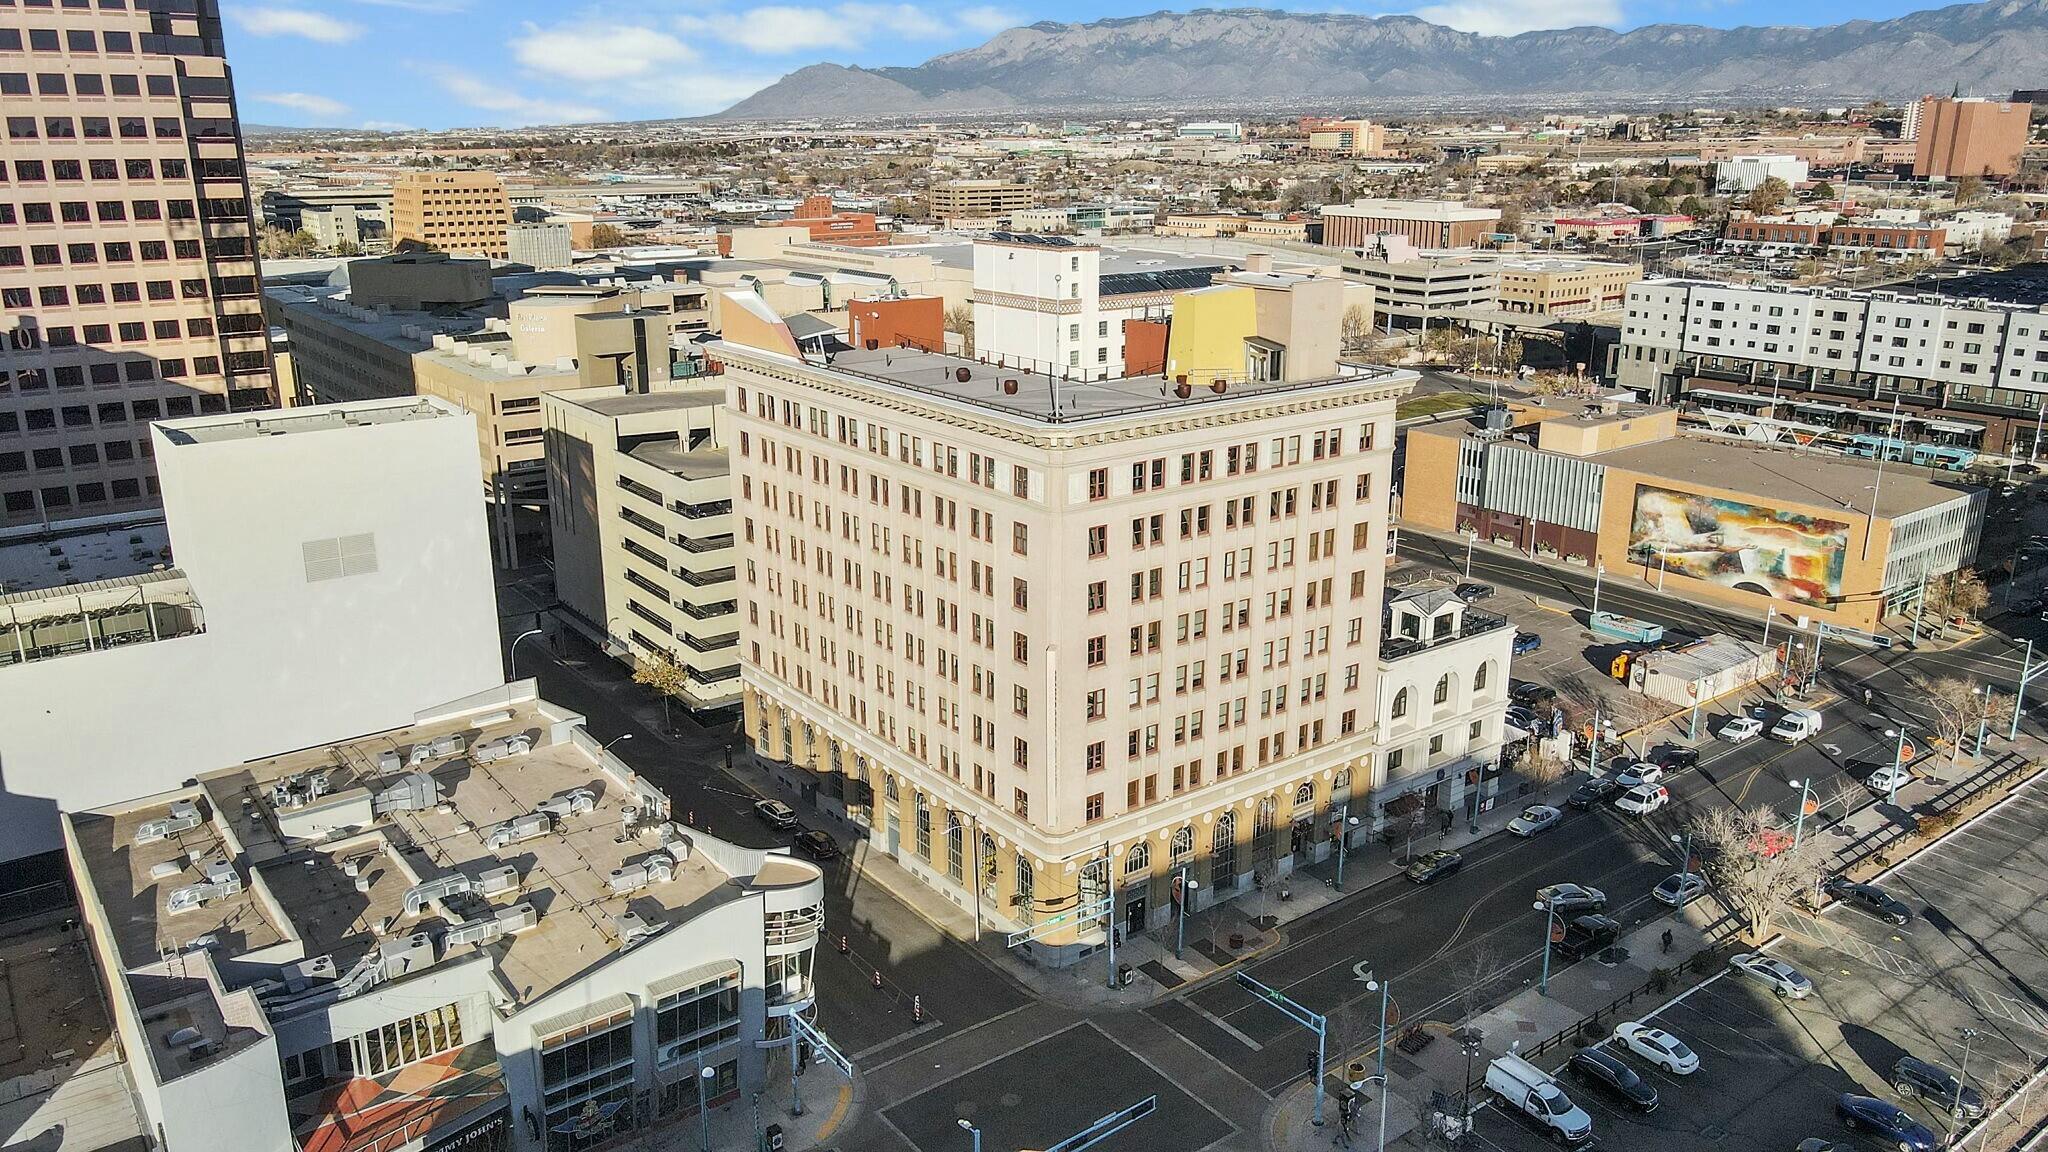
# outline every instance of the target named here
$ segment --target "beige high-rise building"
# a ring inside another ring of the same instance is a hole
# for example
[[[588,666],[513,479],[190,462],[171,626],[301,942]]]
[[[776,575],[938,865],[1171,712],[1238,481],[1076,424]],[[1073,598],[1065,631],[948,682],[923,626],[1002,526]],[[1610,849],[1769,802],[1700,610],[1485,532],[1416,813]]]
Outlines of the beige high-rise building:
[[[1035,206],[1035,193],[1029,185],[1007,181],[986,179],[958,179],[935,182],[929,190],[930,215],[937,219],[994,217]]]
[[[502,182],[492,173],[475,171],[412,172],[401,175],[394,184],[391,212],[391,244],[396,247],[409,240],[446,253],[509,259],[510,204]]]
[[[151,420],[274,406],[275,399],[235,100],[215,0],[173,6],[34,4],[0,6],[0,104],[7,126],[6,179],[0,186],[0,490],[0,527],[146,508],[159,502],[147,425]]]
[[[1413,386],[1412,372],[1345,368],[1290,382],[1162,389],[1158,376],[1063,384],[958,358],[893,349],[839,352],[830,365],[736,344],[732,324],[711,353],[723,364],[734,421],[733,474],[746,732],[757,751],[827,810],[851,819],[912,875],[995,930],[1044,929],[1028,946],[1036,963],[1070,964],[1102,945],[1106,920],[1127,933],[1169,924],[1183,873],[1200,908],[1327,856],[1351,816],[1354,840],[1434,809],[1451,815],[1494,786],[1513,629],[1440,591],[1395,612],[1394,637],[1381,636],[1396,398]]]

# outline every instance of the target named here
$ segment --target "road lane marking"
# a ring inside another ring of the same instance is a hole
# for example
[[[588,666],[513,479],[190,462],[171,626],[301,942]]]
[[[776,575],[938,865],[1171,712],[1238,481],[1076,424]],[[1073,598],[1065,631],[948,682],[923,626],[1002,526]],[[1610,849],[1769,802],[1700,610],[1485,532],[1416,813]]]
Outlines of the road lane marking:
[[[1263,1051],[1263,1045],[1229,1023],[1220,1016],[1199,1004],[1192,1001],[1184,1001],[1187,1007],[1247,1047],[1255,1051]]]

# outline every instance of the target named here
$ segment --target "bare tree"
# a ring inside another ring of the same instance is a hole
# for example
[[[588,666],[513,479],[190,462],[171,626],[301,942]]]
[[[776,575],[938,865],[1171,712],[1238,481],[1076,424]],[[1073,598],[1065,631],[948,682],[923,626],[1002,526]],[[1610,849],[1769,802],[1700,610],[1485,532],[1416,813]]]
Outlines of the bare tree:
[[[974,354],[974,316],[972,308],[964,303],[955,306],[944,313],[943,322],[944,330],[961,334],[963,345],[963,353],[970,357]]]
[[[1963,677],[1941,677],[1926,685],[1921,694],[1933,713],[1937,735],[1949,745],[1949,759],[1952,766],[1956,762],[1964,735],[1975,730],[1988,706],[1977,681]]]
[[[1771,806],[1761,805],[1746,810],[1725,806],[1707,810],[1690,821],[1691,843],[1701,871],[1715,890],[1744,919],[1744,934],[1753,944],[1769,937],[1773,931],[1770,921],[1773,912],[1810,894],[1826,875],[1825,858],[1815,838],[1804,839],[1795,847],[1792,836]]]
[[[1345,310],[1341,319],[1341,339],[1342,347],[1347,350],[1354,350],[1364,346],[1371,333],[1371,318],[1365,309],[1357,305],[1352,305]]]
[[[687,680],[687,672],[665,653],[639,659],[634,668],[632,678],[635,683],[652,689],[660,695],[664,710],[664,731],[672,731],[670,720],[670,700],[683,698]]]
[[[1471,1018],[1490,1007],[1494,995],[1506,974],[1506,969],[1496,948],[1490,943],[1482,943],[1476,947],[1458,964],[1454,974],[1459,987],[1460,1024],[1469,1022]]]
[[[1954,615],[1974,616],[1990,602],[1990,594],[1981,577],[1972,569],[1965,568],[1928,579],[1925,592],[1927,609],[1944,618]]]

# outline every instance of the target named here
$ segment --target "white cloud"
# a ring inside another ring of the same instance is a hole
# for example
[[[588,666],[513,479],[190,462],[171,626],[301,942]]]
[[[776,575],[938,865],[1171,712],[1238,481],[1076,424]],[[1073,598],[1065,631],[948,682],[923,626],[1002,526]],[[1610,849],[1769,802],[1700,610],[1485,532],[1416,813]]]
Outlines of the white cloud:
[[[252,98],[260,103],[293,109],[312,116],[332,119],[341,117],[349,113],[349,106],[340,101],[316,94],[297,92],[279,92],[275,93],[259,93]]]
[[[955,17],[962,26],[976,32],[991,35],[1022,25],[1026,21],[1014,11],[991,5],[982,5],[961,9]]]
[[[830,7],[779,5],[765,5],[743,11],[681,17],[676,23],[682,31],[707,34],[760,55],[784,55],[827,48],[851,49],[881,38],[929,40],[953,36],[957,29],[947,21],[913,4],[844,2]]]
[[[697,54],[675,37],[648,27],[579,25],[544,28],[528,22],[523,32],[509,43],[515,59],[532,72],[586,82],[613,82],[651,75],[663,69],[694,60]]]
[[[593,106],[557,100],[495,85],[463,70],[442,66],[430,66],[424,69],[451,97],[473,108],[506,115],[505,123],[514,125],[553,124],[599,121],[611,118],[605,110]]]
[[[360,127],[370,131],[397,132],[409,132],[417,130],[414,125],[401,122],[372,119],[363,121]]]
[[[1488,35],[1505,36],[1533,30],[1589,26],[1617,27],[1624,21],[1620,0],[1448,0],[1414,9],[1412,14],[1428,21],[1464,31]]]
[[[364,32],[362,27],[319,12],[290,8],[239,8],[229,10],[233,20],[251,34],[259,37],[295,36],[329,44],[347,43],[358,38]]]

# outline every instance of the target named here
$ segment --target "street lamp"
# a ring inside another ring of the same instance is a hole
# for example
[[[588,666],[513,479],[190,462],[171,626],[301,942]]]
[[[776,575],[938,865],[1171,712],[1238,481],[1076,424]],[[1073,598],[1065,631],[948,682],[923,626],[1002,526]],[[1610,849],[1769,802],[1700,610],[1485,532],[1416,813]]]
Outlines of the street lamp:
[[[1595,568],[1595,581],[1591,609],[1591,615],[1598,615],[1598,604],[1602,578],[1604,574],[1604,564],[1596,561]]]
[[[1548,996],[1547,986],[1550,964],[1551,948],[1556,920],[1554,900],[1539,900],[1533,905],[1534,909],[1545,913],[1545,939],[1542,976],[1539,985],[1539,995]]]
[[[970,1134],[972,1141],[972,1152],[980,1152],[981,1146],[981,1130],[965,1118],[960,1118],[956,1121],[960,1129]]]
[[[1963,1055],[1957,1081],[1957,1087],[1952,1107],[1952,1117],[1959,1119],[1962,1111],[1961,1100],[1972,1046],[1975,1040],[1982,1037],[1983,1033],[1969,1027],[1965,1027],[1960,1031],[1963,1044]]]
[[[1787,785],[1799,787],[1801,794],[1795,824],[1795,838],[1793,848],[1796,853],[1803,836],[1803,826],[1812,782],[1810,777],[1803,780],[1790,780]]]
[[[1972,689],[1973,693],[1981,696],[1980,721],[1973,756],[1982,757],[1987,734],[1989,709],[1991,701],[1991,691],[1989,685],[1980,685]]]
[[[708,1086],[717,1076],[716,1068],[709,1066],[701,1067],[698,1079],[698,1090],[700,1109],[700,1123],[701,1147],[704,1152],[710,1152],[709,1130],[708,1095]]]
[[[518,679],[517,672],[517,648],[520,643],[532,637],[543,635],[545,630],[539,628],[535,628],[524,632],[514,639],[507,649],[511,673],[510,679],[515,681]]]
[[[1903,755],[1907,731],[1906,726],[1902,722],[1896,730],[1887,729],[1884,735],[1896,738],[1894,764],[1889,779],[1887,798],[1887,805],[1896,806],[1896,796],[1903,770]]]
[[[1379,1081],[1381,1094],[1379,1131],[1376,1148],[1384,1152],[1389,1088],[1385,1065],[1385,1050],[1390,990],[1390,982],[1368,980],[1367,985],[1368,992],[1378,990],[1382,995],[1379,1022],[1378,1044],[1376,1050],[1377,1073],[1372,1079]]]
[[[1176,959],[1184,958],[1185,928],[1194,894],[1200,885],[1189,875],[1191,864],[1182,864],[1178,883],[1180,896],[1177,920]]]
[[[1344,869],[1347,854],[1349,830],[1360,825],[1360,819],[1348,816],[1348,800],[1340,809],[1339,819],[1338,858],[1335,880],[1335,891],[1342,892]]]
[[[1473,546],[1478,534],[1476,530],[1468,530],[1464,533],[1467,544],[1464,572],[1466,578],[1470,580],[1473,554]]]
[[[1763,646],[1767,649],[1769,648],[1769,634],[1776,612],[1774,605],[1768,605],[1767,610],[1766,623],[1763,635],[1762,642]]]
[[[1482,1048],[1485,1034],[1468,1026],[1460,1042],[1460,1046],[1466,1058],[1466,1066],[1463,1086],[1461,1092],[1461,1117],[1468,1135],[1471,1129],[1471,1120],[1473,1113],[1470,1102],[1470,1094],[1473,1061]]]
[[[1689,827],[1682,837],[1675,833],[1670,835],[1670,841],[1676,845],[1681,845],[1681,875],[1690,875],[1690,844],[1691,832]]]
[[[605,752],[615,745],[621,742],[632,739],[632,733],[625,733],[602,745],[600,752]]]

